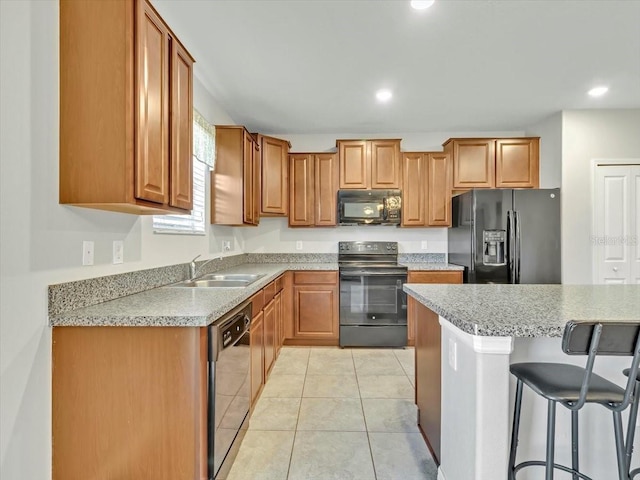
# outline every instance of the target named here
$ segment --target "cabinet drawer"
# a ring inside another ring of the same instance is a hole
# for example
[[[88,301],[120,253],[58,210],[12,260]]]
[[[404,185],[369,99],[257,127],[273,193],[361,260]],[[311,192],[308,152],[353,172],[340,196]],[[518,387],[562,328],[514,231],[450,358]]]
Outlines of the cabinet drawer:
[[[429,284],[446,283],[462,283],[462,271],[410,271],[408,274],[408,283],[425,283]]]
[[[303,272],[294,272],[294,284],[337,284],[338,278],[338,273],[334,271],[307,271]]]
[[[264,295],[264,301],[265,303],[269,303],[274,297],[276,293],[276,282],[272,281],[263,289]]]
[[[252,296],[250,300],[252,304],[252,317],[255,318],[258,314],[263,309],[265,302],[263,289],[259,291]]]

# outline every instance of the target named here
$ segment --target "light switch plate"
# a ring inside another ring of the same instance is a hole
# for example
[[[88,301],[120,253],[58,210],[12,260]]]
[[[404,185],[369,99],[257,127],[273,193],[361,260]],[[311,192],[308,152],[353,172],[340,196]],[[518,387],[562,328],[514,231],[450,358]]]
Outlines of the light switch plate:
[[[303,242],[301,241],[296,241],[296,250],[302,250],[303,248]]]
[[[83,241],[82,260],[82,264],[85,266],[94,265],[94,241]]]
[[[112,262],[114,264],[123,264],[124,247],[123,241],[119,240],[115,240],[117,241],[113,241]]]
[[[428,241],[424,240],[422,241],[421,242],[421,249],[423,250],[427,250],[428,248]]]
[[[457,344],[455,340],[450,338],[449,341],[448,358],[450,367],[455,371],[457,371]]]

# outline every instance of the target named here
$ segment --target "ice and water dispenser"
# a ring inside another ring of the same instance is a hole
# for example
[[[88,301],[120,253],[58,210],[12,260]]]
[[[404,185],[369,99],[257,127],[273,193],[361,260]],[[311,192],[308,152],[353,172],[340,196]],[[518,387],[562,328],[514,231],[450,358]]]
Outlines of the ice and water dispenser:
[[[497,266],[506,265],[506,230],[483,230],[483,264],[489,266]]]

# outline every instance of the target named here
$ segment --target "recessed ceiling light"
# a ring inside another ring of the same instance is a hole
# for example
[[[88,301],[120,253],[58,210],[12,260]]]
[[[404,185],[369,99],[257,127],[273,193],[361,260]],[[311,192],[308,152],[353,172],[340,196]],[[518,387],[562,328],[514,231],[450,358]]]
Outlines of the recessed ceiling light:
[[[593,97],[598,97],[603,95],[608,91],[608,87],[604,86],[597,86],[588,91],[588,94]]]
[[[411,0],[410,5],[411,3],[411,7],[417,10],[423,10],[428,8],[434,4],[435,0]]]
[[[392,97],[392,93],[390,90],[386,89],[381,89],[376,92],[376,97],[379,101],[384,102],[385,102],[389,101]]]

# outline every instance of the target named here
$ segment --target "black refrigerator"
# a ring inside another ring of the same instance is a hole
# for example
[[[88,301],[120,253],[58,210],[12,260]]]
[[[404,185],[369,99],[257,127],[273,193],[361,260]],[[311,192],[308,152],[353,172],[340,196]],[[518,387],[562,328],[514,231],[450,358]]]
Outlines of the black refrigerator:
[[[448,257],[450,263],[464,266],[464,283],[511,283],[534,284],[561,284],[561,224],[560,189],[476,189],[452,198],[452,226],[448,232]]]

